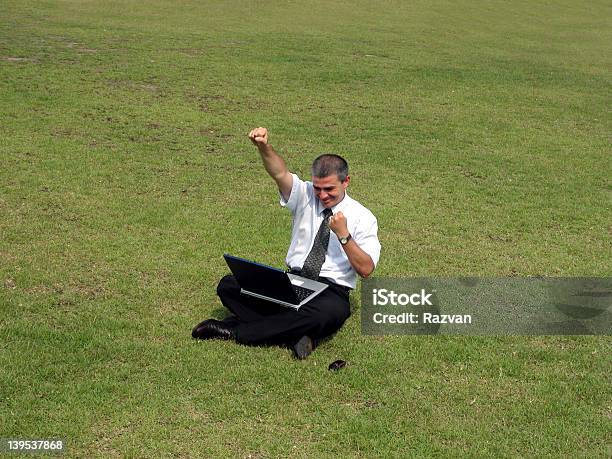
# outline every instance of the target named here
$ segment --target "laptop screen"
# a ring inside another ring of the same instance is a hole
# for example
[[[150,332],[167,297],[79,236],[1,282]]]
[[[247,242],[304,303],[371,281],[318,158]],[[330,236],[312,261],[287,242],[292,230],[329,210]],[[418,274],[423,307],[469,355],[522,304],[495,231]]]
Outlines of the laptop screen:
[[[265,296],[295,304],[299,303],[294,292],[287,274],[282,270],[230,255],[225,254],[224,257],[230,269],[236,278],[242,289]]]

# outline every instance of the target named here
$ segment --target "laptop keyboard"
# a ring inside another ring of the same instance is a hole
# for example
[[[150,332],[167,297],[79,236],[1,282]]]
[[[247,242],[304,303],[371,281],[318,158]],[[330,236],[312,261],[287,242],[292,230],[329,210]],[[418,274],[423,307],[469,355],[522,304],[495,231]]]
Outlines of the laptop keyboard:
[[[294,285],[292,285],[294,291],[297,297],[299,302],[303,301],[306,298],[311,295],[314,291],[314,290],[309,289],[302,287]]]

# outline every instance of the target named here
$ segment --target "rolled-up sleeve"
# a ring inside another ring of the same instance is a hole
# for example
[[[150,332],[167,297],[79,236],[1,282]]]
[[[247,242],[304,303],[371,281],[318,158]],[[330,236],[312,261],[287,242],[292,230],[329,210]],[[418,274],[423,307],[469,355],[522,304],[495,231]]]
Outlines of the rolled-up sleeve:
[[[299,208],[300,204],[305,198],[307,192],[306,187],[306,183],[299,178],[296,174],[292,173],[293,180],[292,181],[292,187],[288,201],[287,199],[286,201],[279,191],[280,199],[280,205],[283,207],[287,207],[293,214]]]
[[[377,232],[378,234],[378,225],[375,217],[371,216],[370,218],[362,219],[357,226],[354,234],[352,235],[359,247],[371,257],[374,264],[376,266],[379,260],[381,251],[381,245],[378,239]]]

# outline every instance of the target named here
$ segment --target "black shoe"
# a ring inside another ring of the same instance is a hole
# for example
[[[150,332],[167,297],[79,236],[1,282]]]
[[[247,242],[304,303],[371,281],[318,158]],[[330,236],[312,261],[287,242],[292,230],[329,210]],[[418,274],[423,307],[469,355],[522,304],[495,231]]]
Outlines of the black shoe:
[[[304,336],[294,344],[292,348],[296,358],[302,360],[309,356],[312,352],[314,348],[313,342],[311,338],[307,336]]]
[[[198,339],[219,339],[228,340],[234,338],[233,328],[222,322],[214,319],[208,319],[197,325],[192,331],[192,337]]]

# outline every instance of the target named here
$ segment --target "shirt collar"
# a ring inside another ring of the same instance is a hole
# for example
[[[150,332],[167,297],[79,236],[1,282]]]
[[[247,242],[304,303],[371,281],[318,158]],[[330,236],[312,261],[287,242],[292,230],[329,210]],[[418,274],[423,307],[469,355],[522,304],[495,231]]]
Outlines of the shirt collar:
[[[348,195],[345,190],[345,195],[341,201],[331,208],[331,209],[334,215],[335,214],[339,211],[342,211],[348,202],[349,198],[350,199]],[[317,199],[317,215],[321,215],[321,214],[325,208],[321,201]]]

